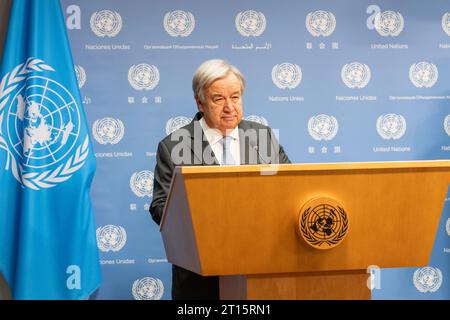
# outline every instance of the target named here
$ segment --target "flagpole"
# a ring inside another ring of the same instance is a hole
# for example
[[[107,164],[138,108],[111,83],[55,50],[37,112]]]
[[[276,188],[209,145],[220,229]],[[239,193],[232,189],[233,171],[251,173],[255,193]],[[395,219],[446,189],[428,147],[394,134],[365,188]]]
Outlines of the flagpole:
[[[4,46],[6,38],[7,29],[9,18],[9,14],[11,6],[11,0],[0,1],[0,62],[2,59]],[[0,300],[11,300],[12,298],[11,291],[6,281],[0,272]]]
[[[11,0],[2,0],[4,1],[0,1],[0,62],[3,54],[3,50],[6,37],[8,22],[9,14],[11,6]]]

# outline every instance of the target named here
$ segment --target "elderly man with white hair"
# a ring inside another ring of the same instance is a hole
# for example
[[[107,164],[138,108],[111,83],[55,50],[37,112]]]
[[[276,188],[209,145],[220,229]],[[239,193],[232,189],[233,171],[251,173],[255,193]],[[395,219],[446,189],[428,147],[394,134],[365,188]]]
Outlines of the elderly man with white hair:
[[[153,200],[150,207],[150,212],[154,221],[159,224],[168,195],[170,184],[175,166],[202,165],[276,164],[281,163],[290,163],[289,159],[275,137],[273,131],[267,126],[254,122],[243,120],[242,98],[245,87],[245,79],[241,72],[234,66],[223,60],[214,59],[203,62],[195,73],[192,82],[192,86],[196,103],[199,111],[191,122],[185,126],[173,132],[159,143],[156,158],[157,162],[154,177]],[[218,276],[204,277],[175,265],[172,266],[172,298],[176,300],[185,299],[220,299]],[[211,190],[207,190],[209,196],[215,196]]]

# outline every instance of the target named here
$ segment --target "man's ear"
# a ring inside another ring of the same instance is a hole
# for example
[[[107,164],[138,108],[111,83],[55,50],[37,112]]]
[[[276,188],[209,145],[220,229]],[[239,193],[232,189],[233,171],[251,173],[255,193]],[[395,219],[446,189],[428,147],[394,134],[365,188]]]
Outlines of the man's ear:
[[[204,111],[204,106],[203,104],[197,96],[196,98],[196,103],[199,111],[203,113]]]

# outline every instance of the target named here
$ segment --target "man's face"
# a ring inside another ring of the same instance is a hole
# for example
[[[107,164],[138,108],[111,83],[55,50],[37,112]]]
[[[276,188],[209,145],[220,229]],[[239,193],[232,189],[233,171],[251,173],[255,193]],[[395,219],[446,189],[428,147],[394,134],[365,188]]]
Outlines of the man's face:
[[[224,136],[227,130],[231,130],[237,127],[242,118],[242,93],[239,79],[233,74],[231,73],[223,79],[215,80],[209,87],[204,90],[204,100],[202,103],[197,97],[197,103],[198,109],[202,112],[206,122],[210,128],[214,128],[220,130]]]

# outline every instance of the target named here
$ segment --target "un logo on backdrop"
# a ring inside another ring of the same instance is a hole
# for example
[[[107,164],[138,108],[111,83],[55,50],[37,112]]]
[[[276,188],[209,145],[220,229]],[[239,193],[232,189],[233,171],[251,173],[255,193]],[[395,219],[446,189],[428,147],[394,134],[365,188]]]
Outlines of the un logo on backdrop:
[[[374,20],[376,30],[380,35],[385,37],[389,36],[394,37],[398,36],[402,31],[404,27],[404,21],[403,16],[399,12],[389,11],[383,11],[385,12],[380,12],[375,15],[375,22]]]
[[[446,222],[446,231],[449,236],[450,236],[450,218],[448,218]]]
[[[79,88],[81,89],[84,85],[86,81],[86,74],[85,70],[82,66],[78,65],[75,65],[75,72]]]
[[[412,84],[418,88],[423,88],[421,87],[429,88],[435,85],[438,79],[438,71],[437,67],[433,64],[428,62],[419,62],[419,63],[411,65],[409,72],[409,77]]]
[[[333,116],[328,115],[324,114],[319,114],[319,115],[311,117],[308,122],[308,132],[312,138],[319,141],[323,140],[327,141],[331,140],[335,137],[337,133],[339,128],[337,119]]]
[[[447,12],[443,15],[441,23],[443,31],[449,36],[450,36],[450,13],[448,12]]]
[[[365,64],[357,62],[352,62],[352,63],[344,65],[341,71],[341,78],[345,85],[349,88],[364,88],[369,83],[371,76],[371,72],[369,67]]]
[[[122,20],[120,14],[114,11],[106,10],[102,10],[98,12],[94,12],[91,16],[90,23],[91,30],[99,37],[115,37],[121,31],[122,25]]]
[[[153,172],[152,172],[148,170],[144,170],[142,171],[133,173],[130,179],[130,187],[133,192],[136,196],[141,197],[141,198],[146,196],[151,197],[153,192],[153,182],[154,176]]]
[[[437,291],[441,287],[443,278],[442,277],[442,273],[440,269],[432,267],[423,267],[425,268],[420,268],[415,271],[413,277],[413,283],[417,290],[423,293],[429,292],[432,293]]]
[[[263,125],[268,126],[268,121],[264,117],[255,115],[248,115],[250,116],[244,117],[245,120],[255,122]]]
[[[101,144],[116,144],[123,138],[125,131],[123,123],[121,120],[108,117],[104,117],[106,118],[99,119],[94,122],[92,129],[92,133],[96,141]]]
[[[195,28],[195,19],[191,12],[180,10],[174,10],[176,11],[167,12],[164,17],[164,21],[163,22],[164,28],[169,35],[173,37],[179,37],[177,36],[185,37],[189,36]]]
[[[450,114],[449,114],[445,117],[444,122],[444,129],[448,136],[449,135],[450,137]]]
[[[297,87],[300,83],[302,79],[302,72],[300,66],[296,64],[288,63],[276,64],[272,69],[272,81],[278,88],[283,89],[293,89]]]
[[[173,132],[184,126],[188,124],[192,121],[192,118],[190,118],[183,116],[176,116],[178,117],[171,118],[167,121],[165,129],[166,134],[169,135]]]
[[[0,149],[7,151],[6,170],[11,166],[13,176],[24,186],[36,190],[53,187],[62,182],[67,180],[78,170],[82,167],[89,152],[88,143],[88,135],[80,137],[80,111],[76,101],[72,95],[64,86],[50,78],[37,75],[42,72],[47,71],[51,72],[55,70],[40,59],[30,58],[25,62],[4,75],[0,82],[0,136]],[[32,76],[28,76],[31,71],[36,73]]]
[[[135,280],[132,287],[132,293],[135,300],[159,300],[162,298],[164,291],[164,287],[162,282],[160,279],[149,277],[145,277],[140,279]]]
[[[130,84],[134,89],[139,90],[152,90],[158,85],[160,78],[159,70],[156,66],[148,64],[140,64],[131,66],[128,72],[128,80]]]
[[[124,228],[120,226],[112,225],[105,225],[105,226],[97,228],[96,233],[97,245],[100,250],[104,252],[108,252],[111,251],[116,252],[121,250],[124,246],[127,240],[127,234]]]
[[[386,140],[393,139],[395,140],[401,138],[405,134],[406,130],[406,122],[405,118],[401,115],[395,114],[385,114],[387,115],[382,115],[378,117],[376,124],[377,132],[382,138]]]
[[[261,35],[265,31],[266,25],[266,18],[262,12],[257,12],[252,10],[248,10],[243,12],[239,12],[236,16],[235,21],[235,25],[238,32],[243,36],[247,37],[252,36],[256,37]]]
[[[317,37],[322,36],[326,37],[331,35],[334,31],[336,27],[336,20],[334,14],[328,11],[318,10],[319,11],[310,12],[306,17],[305,23],[308,31],[312,36]]]

